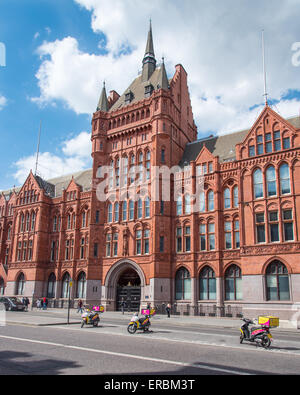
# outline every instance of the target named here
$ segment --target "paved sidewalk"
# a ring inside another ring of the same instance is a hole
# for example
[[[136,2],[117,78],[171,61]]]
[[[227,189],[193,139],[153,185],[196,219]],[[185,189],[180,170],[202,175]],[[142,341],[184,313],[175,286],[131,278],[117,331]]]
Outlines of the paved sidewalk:
[[[56,309],[38,310],[35,308],[26,312],[6,312],[6,323],[41,326],[60,325],[67,325],[68,312],[67,309]],[[241,319],[217,317],[181,316],[172,316],[169,318],[165,315],[156,314],[152,319],[154,322],[159,321],[163,324],[172,324],[176,326],[188,325],[190,326],[201,327],[238,328],[241,326]],[[117,320],[125,324],[129,322],[133,314],[126,311],[123,315],[121,312],[106,312],[101,315],[101,320],[104,324],[106,320]],[[274,328],[275,331],[279,330],[299,332],[294,323],[288,321],[280,320],[280,328]],[[69,323],[71,324],[79,324],[81,319],[81,314],[75,309],[71,309]]]

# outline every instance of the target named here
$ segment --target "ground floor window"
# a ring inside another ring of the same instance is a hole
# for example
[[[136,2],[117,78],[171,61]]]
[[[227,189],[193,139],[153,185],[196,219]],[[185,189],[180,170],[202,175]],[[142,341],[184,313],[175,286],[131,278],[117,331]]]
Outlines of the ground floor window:
[[[236,265],[232,265],[226,270],[225,275],[225,300],[242,300],[242,280],[241,269]]]
[[[69,273],[65,273],[64,277],[63,275],[62,286],[62,298],[68,298],[69,296],[69,289],[70,277]]]
[[[275,260],[267,267],[266,274],[267,300],[290,300],[289,282],[289,278],[287,268],[279,261]]]
[[[25,284],[25,278],[23,273],[21,273],[18,278],[17,283],[16,291],[16,295],[22,295],[24,294]]]
[[[200,300],[215,300],[216,298],[216,283],[215,272],[210,267],[206,266],[207,267],[204,267],[200,273],[199,283],[200,287]]]
[[[77,285],[77,298],[80,298],[85,299],[86,297],[86,275],[83,271],[79,276],[78,278]]]
[[[189,271],[185,268],[182,268],[177,271],[175,279],[175,299],[178,300],[187,300],[191,299],[191,280]]]
[[[49,277],[48,281],[47,292],[47,297],[49,298],[53,298],[55,297],[56,279],[55,275],[53,272]]]
[[[0,278],[0,295],[4,295],[5,285],[4,280],[1,276]]]

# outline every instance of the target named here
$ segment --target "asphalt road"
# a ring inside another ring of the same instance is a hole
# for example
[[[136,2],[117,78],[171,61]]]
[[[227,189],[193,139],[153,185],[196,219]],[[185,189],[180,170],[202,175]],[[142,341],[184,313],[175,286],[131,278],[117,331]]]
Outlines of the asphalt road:
[[[42,327],[17,325],[8,325],[0,328],[0,374],[27,375],[142,375],[247,375],[274,374],[300,374],[300,348],[299,333],[276,333],[271,350],[265,350],[252,344],[239,344],[239,335],[234,329],[210,328],[202,328],[185,325],[170,326],[167,322],[153,321],[152,332],[148,334],[140,333],[128,335],[125,324],[117,319],[102,320],[100,328],[86,328],[81,329],[79,325]]]

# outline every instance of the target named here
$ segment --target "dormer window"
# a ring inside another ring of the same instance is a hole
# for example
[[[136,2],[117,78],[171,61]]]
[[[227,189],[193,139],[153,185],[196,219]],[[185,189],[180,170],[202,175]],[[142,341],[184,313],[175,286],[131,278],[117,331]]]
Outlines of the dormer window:
[[[133,100],[133,95],[132,91],[130,91],[126,93],[125,96],[125,103],[128,104]]]
[[[153,85],[151,84],[146,86],[145,87],[145,97],[149,97],[151,96],[154,89]]]

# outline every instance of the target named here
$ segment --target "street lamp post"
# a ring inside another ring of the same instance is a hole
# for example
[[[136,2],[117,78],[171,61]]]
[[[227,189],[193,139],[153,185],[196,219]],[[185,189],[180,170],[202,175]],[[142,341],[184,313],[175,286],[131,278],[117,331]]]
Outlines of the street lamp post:
[[[72,280],[69,283],[68,302],[68,316],[67,323],[69,326],[70,320],[70,296],[72,285],[73,285]]]

